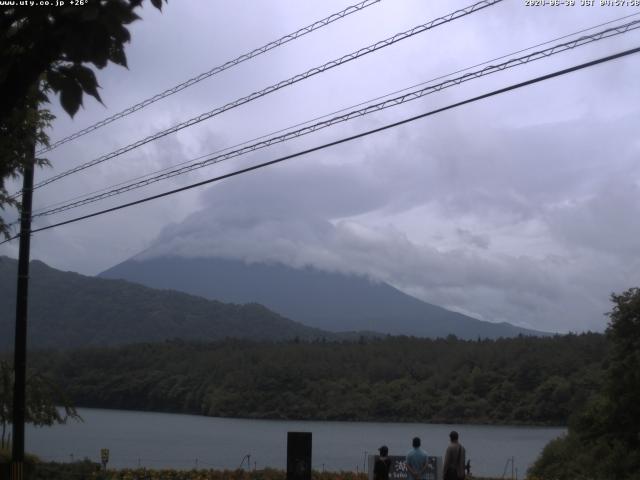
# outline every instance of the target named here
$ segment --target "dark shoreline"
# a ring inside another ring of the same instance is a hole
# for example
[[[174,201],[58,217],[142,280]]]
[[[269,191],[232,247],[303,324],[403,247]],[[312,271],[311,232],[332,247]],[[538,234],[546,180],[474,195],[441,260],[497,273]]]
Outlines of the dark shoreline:
[[[447,422],[415,420],[361,419],[328,419],[306,418],[288,418],[252,417],[216,416],[203,415],[199,413],[161,410],[141,409],[134,409],[110,407],[79,405],[75,408],[82,409],[118,411],[134,413],[156,413],[176,415],[184,415],[197,417],[227,419],[240,420],[256,420],[277,422],[280,421],[324,422],[347,423],[378,423],[389,424],[393,423],[404,424],[445,425],[455,425],[497,427],[516,427],[539,428],[567,428],[568,424],[547,424],[525,423],[489,423],[459,422]]]

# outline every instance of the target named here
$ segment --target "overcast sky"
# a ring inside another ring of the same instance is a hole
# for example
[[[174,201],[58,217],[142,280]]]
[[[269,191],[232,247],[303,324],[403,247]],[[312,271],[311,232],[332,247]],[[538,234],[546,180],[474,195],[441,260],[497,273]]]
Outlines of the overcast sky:
[[[251,261],[279,261],[287,264],[369,275],[424,300],[483,319],[560,332],[604,329],[610,294],[640,284],[640,54],[485,100],[229,180],[100,217],[33,235],[32,256],[58,268],[93,275],[137,254],[217,255]],[[640,13],[637,8],[562,6],[527,7],[524,0],[509,0],[424,33],[243,106],[36,191],[34,201],[36,209],[164,168],[415,84],[626,15]],[[171,0],[161,14],[147,4],[141,12],[143,20],[131,25],[132,41],[127,50],[130,68],[110,67],[98,73],[105,107],[90,98],[73,120],[52,103],[57,118],[50,135],[54,141],[169,87],[354,3],[348,0],[243,2]],[[36,182],[342,55],[470,4],[462,1],[384,0],[377,4],[221,74],[47,154],[54,168],[37,171]],[[481,79],[378,113],[100,203],[36,221],[36,227],[178,187],[402,119],[535,76],[640,45],[638,30]],[[17,241],[0,247],[0,253],[17,258]]]

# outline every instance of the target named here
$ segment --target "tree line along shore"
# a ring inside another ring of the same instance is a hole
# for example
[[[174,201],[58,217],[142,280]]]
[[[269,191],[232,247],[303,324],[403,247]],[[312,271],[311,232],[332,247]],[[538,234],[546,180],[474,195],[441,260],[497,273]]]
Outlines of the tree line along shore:
[[[31,353],[29,365],[49,378],[65,392],[76,406],[195,414],[221,417],[450,423],[566,425],[571,411],[578,410],[603,383],[603,361],[608,349],[604,335],[588,333],[550,337],[521,337],[509,339],[466,341],[452,337],[437,340],[402,337],[391,337],[350,342],[296,341],[277,343],[230,340],[206,344],[180,341],[139,344],[113,348],[91,348],[69,351],[44,351]]]

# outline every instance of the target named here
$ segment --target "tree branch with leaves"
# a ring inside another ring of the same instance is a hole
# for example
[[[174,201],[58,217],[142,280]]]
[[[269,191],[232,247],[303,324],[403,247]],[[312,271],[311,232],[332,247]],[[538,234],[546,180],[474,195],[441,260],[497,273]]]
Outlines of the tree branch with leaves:
[[[50,426],[56,424],[64,424],[70,419],[82,421],[71,401],[65,393],[53,382],[46,377],[32,370],[27,378],[25,422],[38,426]],[[0,448],[8,447],[7,427],[11,424],[13,411],[13,393],[14,375],[12,365],[5,361],[0,361],[0,424],[1,428],[0,443]]]
[[[104,69],[110,62],[127,68],[125,44],[130,42],[131,36],[127,26],[140,18],[134,11],[143,4],[143,0],[88,0],[84,6],[41,7],[13,6],[0,11],[0,131],[0,209],[19,206],[16,199],[10,197],[5,187],[5,179],[20,176],[25,161],[31,161],[25,153],[34,140],[41,145],[48,145],[47,129],[54,117],[42,108],[51,92],[59,96],[60,104],[69,115],[74,116],[82,105],[84,94],[89,95],[100,102],[99,85],[94,69]],[[8,236],[7,226],[0,216],[0,233]],[[161,11],[163,0],[149,0],[154,7]],[[46,159],[38,159],[36,165],[48,165]]]

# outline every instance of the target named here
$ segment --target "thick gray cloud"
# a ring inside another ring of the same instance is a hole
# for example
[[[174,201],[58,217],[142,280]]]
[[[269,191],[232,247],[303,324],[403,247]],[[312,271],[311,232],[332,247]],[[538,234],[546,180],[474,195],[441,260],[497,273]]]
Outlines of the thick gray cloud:
[[[210,189],[202,198],[206,206],[180,224],[166,228],[146,255],[224,256],[249,261],[279,261],[297,267],[308,265],[332,271],[355,272],[388,282],[423,299],[486,319],[505,321],[553,331],[602,329],[608,294],[638,281],[638,230],[640,226],[638,186],[632,180],[640,178],[640,169],[632,164],[633,151],[616,159],[617,170],[606,167],[612,162],[600,154],[616,150],[619,139],[631,131],[608,132],[608,125],[595,125],[604,135],[596,148],[589,150],[581,143],[580,121],[562,122],[562,135],[554,134],[556,126],[488,130],[482,150],[476,142],[460,143],[452,154],[443,147],[453,138],[446,134],[411,139],[404,148],[396,148],[400,141],[392,141],[352,166],[325,162],[321,155],[233,180]],[[425,225],[408,234],[396,218],[405,214],[416,227],[422,220],[420,211],[429,216]],[[455,133],[463,138],[479,126],[472,121]],[[530,141],[533,131],[539,131],[549,142]]]
[[[326,270],[361,273],[390,283],[425,300],[482,318],[553,331],[603,329],[609,293],[640,284],[640,168],[638,58],[631,57],[460,108],[390,131],[152,203],[34,235],[33,256],[65,269],[94,274],[135,254],[219,255],[253,261],[280,261],[294,266],[313,265]],[[281,91],[37,191],[36,209],[160,169],[449,72],[637,11],[623,8],[529,8],[510,0]],[[281,0],[248,4],[211,1],[171,2],[162,14],[145,7],[142,21],[132,25],[133,43],[128,51],[130,70],[111,68],[99,73],[107,110],[90,102],[72,121],[59,111],[52,138],[57,139],[150,95],[346,6],[343,1],[303,2]],[[380,4],[211,79],[49,154],[58,172],[375,41],[469,4],[462,1],[383,0]],[[635,32],[450,89],[416,102],[364,118],[98,204],[37,222],[43,225],[173,188],[378,126],[519,81],[637,45],[640,34]],[[0,252],[16,256],[16,244],[0,247]],[[42,179],[55,171],[38,172]]]

